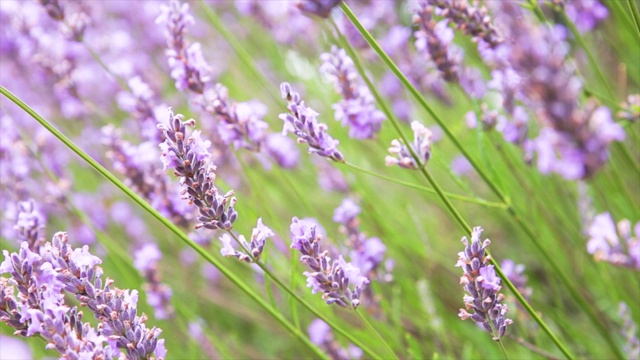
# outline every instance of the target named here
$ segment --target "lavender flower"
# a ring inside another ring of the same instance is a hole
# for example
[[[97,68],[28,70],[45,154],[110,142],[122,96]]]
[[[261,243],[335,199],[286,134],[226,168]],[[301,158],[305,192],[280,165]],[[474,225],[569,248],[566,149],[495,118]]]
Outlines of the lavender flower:
[[[299,151],[295,144],[295,141],[279,133],[271,133],[266,138],[264,144],[264,152],[270,157],[281,167],[285,169],[291,169],[297,167],[299,160]]]
[[[186,28],[194,23],[194,19],[189,13],[189,4],[173,0],[167,5],[161,5],[161,13],[156,20],[156,24],[165,24],[168,50],[166,52],[171,70],[171,76],[176,82],[176,88],[181,91],[188,89],[196,93],[201,94],[204,92],[205,84],[209,79],[210,68],[204,59],[200,43],[194,43],[188,46],[184,38],[186,32]]]
[[[41,245],[44,241],[44,228],[43,217],[39,212],[35,210],[35,206],[33,201],[29,201],[27,202],[22,202],[18,204],[18,220],[14,228],[18,236],[17,236],[20,243],[27,242],[30,250],[37,253]]]
[[[454,82],[459,79],[460,64],[462,58],[462,54],[459,48],[451,46],[454,35],[453,30],[448,27],[448,20],[442,20],[436,23],[433,18],[434,12],[434,8],[425,2],[421,2],[415,12],[413,21],[420,29],[415,33],[416,41],[416,48],[421,52],[427,56],[434,62],[446,81]]]
[[[291,114],[280,114],[279,118],[284,121],[283,136],[292,131],[298,138],[298,143],[307,143],[309,146],[308,151],[330,159],[337,162],[344,162],[343,156],[336,148],[340,141],[334,139],[327,133],[328,127],[326,124],[317,122],[317,117],[319,114],[312,109],[305,106],[298,93],[293,91],[287,82],[280,84],[281,96],[288,101],[287,108]]]
[[[326,250],[321,253],[319,243],[322,237],[316,230],[315,224],[294,217],[290,228],[293,241],[290,247],[301,252],[300,261],[308,266],[313,271],[304,273],[307,278],[307,286],[311,288],[313,293],[321,291],[327,304],[336,304],[342,307],[357,308],[360,303],[359,299],[364,286],[370,282],[366,277],[360,275],[360,270],[344,260],[342,256],[332,262]]]
[[[615,265],[633,268],[640,271],[640,222],[636,223],[633,229],[633,235],[630,220],[624,219],[618,222],[616,232],[616,226],[609,212],[595,215],[587,231],[589,238],[587,245],[587,251],[591,254],[593,254],[596,261],[606,261]]]
[[[230,101],[227,88],[218,83],[213,88],[206,91],[203,96],[196,99],[196,102],[207,112],[213,115],[218,122],[217,129],[221,139],[225,145],[233,144],[236,149],[245,148],[255,152],[259,152],[267,134],[268,124],[261,119],[267,114],[267,109],[265,105],[256,100],[248,102],[239,103]]]
[[[323,63],[320,69],[326,75],[337,91],[344,98],[338,103],[333,105],[336,120],[341,121],[342,125],[349,127],[349,136],[358,139],[370,139],[380,130],[381,124],[385,117],[383,113],[376,109],[374,100],[367,87],[357,83],[358,75],[354,67],[352,59],[347,55],[344,49],[332,46],[330,53],[325,53],[321,54],[321,59]]]
[[[328,354],[331,359],[337,360],[360,359],[363,353],[361,349],[350,343],[347,349],[342,348],[340,344],[335,339],[328,324],[319,319],[314,319],[308,327],[308,331],[311,342],[318,346]]]
[[[509,259],[504,259],[501,264],[500,267],[503,273],[513,284],[521,295],[528,301],[531,297],[532,291],[531,287],[527,287],[527,278],[524,274],[525,266],[521,264],[515,264],[515,262]]]
[[[599,0],[573,0],[569,1],[565,0],[557,0],[564,3],[564,8],[568,18],[575,24],[577,29],[582,33],[585,33],[590,31],[597,27],[600,23],[608,17],[608,10]]]
[[[64,9],[57,0],[40,0],[41,5],[44,7],[50,17],[55,20],[63,23],[66,25],[62,29],[70,39],[80,42],[83,38],[85,29],[89,23],[89,17],[83,12],[76,12],[66,17]]]
[[[162,254],[156,244],[148,243],[139,248],[134,254],[134,267],[144,276],[146,283],[142,286],[145,291],[148,304],[154,309],[155,318],[160,319],[167,319],[172,317],[174,311],[171,303],[172,289],[167,285],[161,282],[161,277],[157,267],[158,261],[162,258]]]
[[[409,149],[397,139],[392,140],[391,147],[387,150],[394,156],[386,156],[385,161],[387,166],[397,165],[403,168],[416,169],[420,166],[425,166],[431,156],[431,142],[432,132],[423,125],[416,121],[414,121],[410,124],[414,133],[414,141],[409,145],[417,157],[420,163],[416,163],[415,159],[413,158]]]
[[[511,319],[506,318],[507,306],[500,303],[505,296],[497,292],[501,289],[500,279],[496,274],[493,265],[488,265],[491,257],[486,254],[485,248],[491,243],[487,238],[481,243],[481,235],[483,230],[480,226],[473,229],[470,245],[466,236],[461,239],[465,246],[465,251],[458,253],[459,258],[456,267],[462,267],[464,274],[459,281],[469,295],[464,296],[466,310],[461,308],[458,316],[463,320],[470,319],[482,325],[487,332],[493,335],[493,340],[499,340],[505,333],[506,327],[512,323]],[[473,313],[466,312],[473,308]]]
[[[330,14],[332,9],[338,5],[342,0],[299,0],[296,5],[303,13],[310,14],[324,18],[328,18]]]
[[[219,194],[218,190],[215,186],[216,168],[210,161],[211,154],[207,150],[210,146],[210,142],[202,140],[198,131],[194,131],[187,137],[186,126],[195,126],[195,120],[184,121],[181,114],[174,115],[169,107],[169,125],[162,124],[157,126],[165,135],[165,141],[160,146],[162,153],[161,158],[165,168],[170,167],[174,169],[174,174],[180,177],[184,198],[188,200],[199,209],[198,224],[194,227],[199,228],[203,227],[213,230],[219,229],[230,230],[239,215],[234,209],[236,200],[232,190],[223,195]]]
[[[40,254],[29,250],[27,242],[23,242],[19,254],[3,251],[6,260],[0,265],[0,273],[11,273],[11,279],[0,278],[0,320],[15,328],[18,334],[29,336],[38,334],[47,340],[49,349],[54,349],[67,358],[111,358],[119,355],[119,349],[125,349],[127,359],[150,359],[154,354],[157,359],[165,358],[164,339],[158,339],[161,329],[147,329],[145,325],[146,315],[138,316],[136,311],[137,293],[111,288],[112,280],[106,279],[103,288],[102,270],[98,265],[102,261],[88,252],[88,247],[74,249],[68,245],[68,235],[60,232],[49,242],[40,247]],[[73,293],[82,306],[87,306],[103,324],[96,330],[89,324],[81,322],[82,313],[65,305],[62,290]],[[14,285],[19,290],[18,297],[14,293]],[[108,341],[110,345],[106,348],[102,345]]]
[[[239,235],[238,239],[240,244],[243,248],[244,252],[240,252],[234,249],[231,244],[232,236],[228,233],[223,234],[220,239],[223,244],[221,251],[221,255],[229,257],[236,257],[238,260],[250,263],[257,261],[260,257],[264,248],[267,238],[275,235],[273,231],[262,223],[262,219],[259,217],[256,227],[253,229],[250,242],[248,243],[243,235]]]
[[[623,325],[620,332],[623,336],[625,340],[625,344],[623,346],[624,353],[626,354],[628,359],[636,359],[640,357],[640,339],[638,338],[637,331],[638,328],[636,324],[633,320],[632,314],[629,308],[626,303],[622,302],[619,305],[619,317],[623,320]]]
[[[625,102],[620,105],[621,109],[617,114],[618,117],[630,121],[640,121],[640,94],[633,94],[628,96]]]
[[[467,0],[426,0],[427,4],[437,7],[440,11],[439,15],[449,20],[455,24],[457,29],[462,31],[466,34],[472,36],[474,41],[483,41],[493,48],[497,47],[503,40],[492,23],[491,19],[485,6],[478,7],[474,5],[470,5]]]
[[[349,183],[341,171],[326,161],[324,161],[319,158],[313,158],[312,161],[315,164],[317,172],[318,184],[320,188],[326,191],[333,191],[342,193],[346,193],[349,189]]]

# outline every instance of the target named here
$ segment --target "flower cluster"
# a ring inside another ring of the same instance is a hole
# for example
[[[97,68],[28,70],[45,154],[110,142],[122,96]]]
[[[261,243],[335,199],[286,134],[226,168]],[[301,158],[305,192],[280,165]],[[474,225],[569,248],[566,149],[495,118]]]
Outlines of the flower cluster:
[[[514,260],[506,259],[499,265],[503,273],[512,283],[516,288],[521,295],[529,302],[532,292],[532,288],[527,285],[527,278],[524,274],[525,266],[521,264],[515,264]]]
[[[327,133],[328,127],[326,124],[318,122],[317,117],[319,114],[312,109],[306,106],[298,93],[293,91],[290,85],[287,82],[280,84],[281,96],[288,101],[287,109],[291,112],[287,114],[280,114],[279,118],[284,121],[283,132],[283,136],[292,131],[298,138],[298,143],[307,143],[309,147],[308,151],[330,159],[337,162],[344,162],[344,157],[337,149],[339,141],[334,139]]]
[[[640,222],[636,223],[632,230],[631,221],[624,219],[617,223],[617,227],[609,213],[602,213],[594,217],[587,231],[589,238],[587,245],[587,251],[592,254],[597,261],[606,261],[616,265],[632,268],[640,270]]]
[[[479,7],[469,4],[467,0],[426,0],[427,3],[438,8],[441,12],[438,14],[448,19],[455,24],[457,29],[462,31],[466,34],[472,36],[473,40],[477,41],[481,40],[495,48],[498,45],[503,41],[493,24],[487,10],[484,6]]]
[[[202,97],[196,98],[196,102],[200,105],[203,110],[210,114],[212,114],[217,121],[217,130],[221,140],[226,145],[233,144],[235,148],[245,148],[256,152],[260,151],[261,146],[267,135],[268,124],[261,119],[267,114],[267,109],[265,105],[256,100],[245,102],[234,102],[229,99],[227,88],[218,82],[213,89],[206,90]]]
[[[146,315],[137,315],[137,291],[122,290],[111,287],[113,281],[109,279],[103,281],[99,258],[90,254],[87,247],[73,249],[68,243],[67,233],[59,232],[37,252],[30,251],[27,242],[23,242],[19,254],[3,251],[5,259],[0,266],[0,273],[10,273],[11,279],[0,278],[0,320],[15,328],[16,332],[24,336],[40,335],[46,340],[48,349],[54,349],[67,358],[109,358],[123,355],[130,359],[163,359],[166,355],[164,340],[158,338],[161,330],[156,328],[149,329],[145,327]],[[82,314],[76,307],[70,309],[65,303],[62,290],[74,295],[81,305],[88,307],[102,324],[95,330],[90,324],[81,322]],[[120,349],[124,350],[126,355],[120,354]]]
[[[501,280],[496,274],[493,265],[488,265],[490,258],[486,253],[485,249],[491,242],[487,239],[481,242],[482,227],[474,227],[470,244],[466,236],[461,239],[466,249],[458,254],[459,258],[456,264],[457,267],[461,267],[464,273],[460,281],[468,295],[463,296],[466,309],[461,309],[458,316],[463,320],[470,319],[482,325],[487,332],[493,335],[493,340],[498,340],[505,334],[507,326],[512,324],[512,320],[505,317],[509,308],[501,302],[505,296],[499,293]],[[472,313],[467,312],[472,309]]]
[[[274,235],[273,231],[262,223],[262,219],[259,217],[256,227],[253,229],[250,241],[248,243],[243,235],[239,235],[238,241],[245,252],[236,251],[231,245],[232,237],[229,233],[224,233],[220,239],[223,244],[221,251],[221,255],[229,257],[235,257],[239,260],[249,263],[259,260],[264,248],[266,241],[266,239]]]
[[[397,165],[403,168],[412,169],[416,169],[422,166],[426,165],[431,156],[432,133],[427,127],[416,121],[414,121],[410,124],[414,134],[414,139],[410,146],[414,153],[419,158],[419,163],[414,159],[409,148],[397,139],[392,140],[391,146],[388,150],[392,156],[386,156],[385,161],[387,166]]]
[[[295,5],[304,13],[310,14],[324,18],[328,18],[330,14],[332,9],[338,5],[342,0],[299,0]]]
[[[26,242],[30,250],[34,252],[38,252],[40,247],[44,241],[44,224],[42,215],[35,209],[35,205],[33,201],[29,201],[27,202],[20,202],[18,205],[18,220],[14,228],[17,234],[18,241],[21,243]]]
[[[556,0],[563,3],[565,12],[570,20],[575,24],[577,29],[582,33],[585,33],[590,31],[597,27],[600,23],[606,19],[609,15],[607,7],[605,6],[597,0]]]
[[[161,278],[158,269],[157,264],[163,256],[155,243],[147,243],[139,248],[134,254],[134,267],[144,276],[146,283],[142,286],[146,294],[147,301],[154,309],[155,318],[160,319],[166,319],[171,318],[174,314],[174,310],[171,304],[172,289],[169,286],[161,282]]]
[[[41,4],[47,12],[50,17],[55,20],[65,24],[65,26],[61,27],[62,31],[66,34],[69,39],[79,42],[82,41],[86,27],[89,23],[89,18],[87,14],[83,12],[74,12],[70,15],[66,16],[64,8],[61,5],[58,0],[39,0]]]
[[[362,350],[353,344],[349,344],[347,349],[342,348],[340,344],[335,339],[328,324],[319,319],[314,319],[308,327],[308,331],[311,342],[318,346],[329,355],[330,358],[336,360],[359,359],[361,358],[363,354]]]
[[[189,14],[189,4],[173,0],[167,5],[161,5],[161,13],[156,20],[156,24],[166,24],[167,49],[166,53],[171,71],[171,76],[175,81],[176,88],[181,91],[190,90],[201,95],[204,92],[205,84],[209,79],[209,75],[210,69],[203,56],[200,43],[194,43],[190,45],[185,41],[184,37],[187,27],[195,22],[194,18]]]
[[[460,65],[462,58],[462,54],[460,49],[452,45],[454,35],[453,30],[448,27],[448,20],[442,20],[436,23],[433,17],[435,11],[434,7],[429,5],[425,2],[421,2],[415,12],[413,22],[420,28],[415,34],[416,40],[416,48],[421,52],[429,57],[437,66],[445,80],[452,82],[459,80]]]
[[[633,320],[632,314],[627,304],[622,301],[619,305],[619,310],[618,314],[623,321],[623,325],[620,331],[625,340],[625,344],[623,346],[624,353],[626,354],[628,359],[636,359],[640,357],[640,339],[637,334],[638,334],[637,330],[638,328],[636,324]]]
[[[318,231],[316,225],[310,221],[300,220],[294,216],[290,229],[293,242],[290,247],[297,250],[302,254],[300,261],[308,266],[313,271],[304,273],[307,278],[307,286],[311,288],[313,293],[322,292],[327,304],[336,304],[340,306],[355,309],[360,305],[360,296],[364,287],[370,281],[364,276],[360,275],[360,269],[345,261],[342,256],[333,261],[328,255],[328,251],[321,251],[319,243],[322,237]]]
[[[195,126],[195,119],[183,121],[183,115],[179,114],[174,115],[170,107],[168,124],[161,124],[157,127],[164,132],[165,140],[160,146],[162,152],[161,157],[165,169],[169,167],[173,169],[175,175],[180,177],[184,197],[199,209],[198,223],[195,228],[205,228],[213,230],[219,229],[230,230],[238,216],[234,208],[236,200],[233,190],[221,195],[215,185],[216,176],[215,172],[216,168],[210,161],[211,155],[208,150],[210,142],[202,140],[199,131],[194,131],[187,137],[186,126]]]
[[[375,107],[375,102],[367,86],[361,85],[357,83],[358,75],[354,67],[353,61],[346,53],[344,49],[332,46],[330,53],[324,53],[320,55],[323,62],[320,69],[334,86],[336,90],[343,98],[339,103],[333,105],[336,120],[340,121],[342,125],[349,127],[349,136],[358,139],[370,139],[380,130],[381,124],[385,118],[384,114]]]

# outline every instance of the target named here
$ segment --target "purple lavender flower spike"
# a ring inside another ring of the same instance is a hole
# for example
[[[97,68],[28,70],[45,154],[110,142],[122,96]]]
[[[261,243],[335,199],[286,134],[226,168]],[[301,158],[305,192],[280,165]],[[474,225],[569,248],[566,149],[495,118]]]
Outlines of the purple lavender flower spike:
[[[410,124],[414,133],[414,139],[410,146],[419,159],[420,164],[415,161],[406,145],[402,144],[400,140],[396,139],[392,140],[391,147],[387,150],[394,156],[388,156],[384,159],[387,166],[397,165],[403,168],[412,169],[417,169],[420,165],[424,166],[427,163],[431,156],[431,144],[432,132],[423,125],[416,121],[414,121]]]
[[[296,145],[295,141],[279,133],[271,133],[265,138],[264,147],[265,153],[270,157],[281,167],[285,169],[290,169],[294,168],[298,165],[300,154],[299,150]]]
[[[459,80],[460,65],[462,58],[461,50],[451,45],[454,35],[453,30],[448,27],[448,20],[442,20],[437,22],[433,19],[434,11],[434,7],[429,5],[425,2],[421,2],[415,12],[413,21],[420,29],[415,33],[416,39],[416,48],[431,59],[436,65],[445,80],[451,82],[455,82]]]
[[[624,219],[619,221],[617,227],[609,213],[602,213],[594,217],[587,231],[589,238],[587,245],[587,251],[591,254],[593,254],[596,261],[606,261],[615,265],[627,267],[640,270],[640,222],[636,223],[632,230],[631,221]]]
[[[624,353],[626,354],[628,359],[635,359],[640,358],[640,339],[637,334],[638,334],[637,330],[638,328],[637,324],[633,321],[633,317],[628,305],[622,301],[619,305],[619,316],[622,320],[623,324],[620,330],[620,332],[625,341],[623,348]]]
[[[308,327],[308,331],[311,342],[318,346],[328,354],[331,359],[338,360],[358,359],[362,357],[362,350],[354,345],[350,344],[348,349],[344,349],[335,339],[328,324],[319,319],[314,319]]]
[[[303,274],[307,277],[307,286],[311,288],[313,293],[322,292],[327,304],[336,304],[342,307],[356,309],[360,303],[359,299],[365,285],[369,283],[368,279],[360,274],[360,269],[345,261],[342,256],[333,261],[328,255],[328,251],[321,251],[319,244],[322,237],[317,230],[315,224],[294,217],[290,226],[292,241],[291,248],[298,250],[302,255],[299,260],[313,270]]]
[[[296,5],[303,13],[318,16],[324,18],[328,18],[330,14],[332,9],[338,5],[342,0],[299,0]]]
[[[186,28],[194,23],[194,19],[189,13],[189,4],[173,0],[167,5],[161,5],[161,13],[156,20],[156,24],[166,24],[167,49],[166,53],[171,71],[171,76],[176,82],[176,88],[181,91],[190,90],[201,95],[204,92],[205,84],[209,79],[210,68],[204,59],[199,42],[190,45],[185,41],[184,36],[186,32]]]
[[[336,90],[344,98],[338,103],[333,105],[336,120],[341,121],[342,125],[349,127],[349,136],[358,139],[369,139],[379,132],[382,122],[385,118],[384,114],[376,108],[374,99],[366,86],[357,83],[358,75],[353,64],[352,60],[346,53],[344,49],[332,46],[330,53],[324,53],[320,55],[323,63],[320,69],[326,75],[334,86]]]
[[[491,259],[486,253],[485,249],[491,242],[487,239],[481,242],[482,227],[474,227],[470,244],[466,236],[461,239],[466,249],[458,254],[459,258],[455,266],[463,268],[464,275],[460,278],[460,282],[469,295],[464,296],[466,310],[461,308],[458,316],[463,320],[471,318],[475,322],[480,323],[487,332],[493,335],[493,340],[498,340],[505,334],[507,326],[511,324],[513,320],[506,318],[507,306],[500,303],[505,296],[497,292],[501,289],[500,278],[496,276],[493,265],[488,265]],[[472,309],[472,314],[466,311]]]
[[[253,229],[250,241],[248,243],[243,235],[238,235],[238,241],[243,248],[243,252],[235,250],[231,244],[233,240],[232,236],[228,233],[224,233],[220,239],[223,245],[221,249],[221,255],[229,257],[236,257],[238,260],[250,263],[256,262],[260,257],[263,251],[267,238],[275,235],[273,231],[262,223],[262,219],[259,217],[256,227]]]
[[[158,125],[159,129],[163,131],[166,140],[160,145],[162,152],[162,158],[165,168],[170,167],[174,169],[174,174],[180,177],[184,198],[196,206],[199,210],[198,223],[195,227],[213,230],[219,229],[230,230],[239,215],[234,208],[236,201],[233,190],[221,195],[215,185],[216,176],[215,172],[216,168],[210,161],[211,155],[208,150],[210,142],[200,139],[200,131],[194,131],[187,137],[186,126],[195,126],[195,120],[183,121],[183,117],[180,113],[175,115],[169,107],[169,123]]]
[[[171,302],[172,290],[169,286],[161,282],[161,278],[157,266],[158,261],[162,258],[162,254],[155,243],[147,243],[137,250],[134,254],[134,267],[144,276],[146,283],[142,286],[146,294],[148,304],[154,309],[154,314],[156,319],[167,319],[172,317],[174,312]]]
[[[340,141],[334,139],[327,133],[328,127],[326,124],[317,122],[318,113],[311,109],[305,106],[298,93],[293,91],[290,85],[286,82],[281,84],[280,88],[282,97],[288,101],[287,109],[291,112],[288,114],[280,114],[279,118],[284,121],[283,136],[292,131],[298,138],[298,143],[307,143],[309,146],[308,151],[330,159],[337,162],[344,162],[344,157],[336,148]]]
[[[17,236],[20,243],[27,242],[30,250],[35,253],[39,252],[40,245],[44,242],[44,224],[42,215],[35,209],[34,201],[29,201],[27,202],[22,202],[18,204],[18,220],[14,228],[18,236]]]
[[[595,28],[608,17],[608,10],[599,0],[573,0],[569,1],[565,0],[557,0],[564,5],[564,8],[568,18],[575,24],[577,29],[582,33],[589,32]]]
[[[481,40],[488,44],[493,48],[497,47],[503,40],[493,25],[487,10],[484,6],[479,7],[469,4],[467,0],[426,0],[426,3],[436,7],[440,10],[439,15],[449,20],[455,24],[457,29],[462,31],[466,34],[472,36],[473,40],[477,42]]]

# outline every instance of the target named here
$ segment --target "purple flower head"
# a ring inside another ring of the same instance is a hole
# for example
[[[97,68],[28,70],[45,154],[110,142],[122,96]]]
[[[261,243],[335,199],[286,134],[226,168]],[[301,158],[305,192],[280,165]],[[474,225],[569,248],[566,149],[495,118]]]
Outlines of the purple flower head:
[[[328,18],[330,14],[332,9],[338,5],[342,0],[298,0],[296,5],[303,13],[318,16],[324,18]]]
[[[454,23],[457,29],[463,31],[468,35],[472,36],[473,40],[477,42],[481,40],[495,49],[503,40],[493,25],[490,17],[485,6],[477,7],[475,3],[472,5],[465,0],[426,0],[427,3],[438,8],[438,14]]]
[[[491,243],[488,239],[482,241],[481,237],[483,229],[475,226],[472,233],[471,243],[463,236],[462,241],[466,249],[458,254],[459,258],[456,266],[462,268],[464,273],[459,282],[468,294],[464,298],[466,309],[460,309],[459,316],[463,321],[470,318],[477,323],[481,324],[486,331],[493,335],[493,340],[498,340],[506,333],[506,327],[512,323],[511,319],[506,318],[507,306],[500,303],[505,296],[498,293],[500,289],[500,279],[496,276],[493,265],[489,265],[490,258],[484,249]],[[468,310],[474,310],[470,314]]]
[[[162,258],[162,254],[158,247],[155,243],[147,243],[138,249],[134,254],[134,266],[139,272],[143,273],[149,270]]]
[[[344,225],[348,225],[353,222],[361,211],[360,207],[350,198],[345,198],[342,202],[339,207],[335,209],[333,219],[336,222]]]
[[[278,133],[271,133],[265,138],[264,148],[265,152],[281,167],[285,169],[291,169],[297,167],[299,160],[299,151],[294,141],[291,139]]]
[[[190,45],[184,40],[184,35],[188,26],[194,23],[194,19],[189,13],[189,4],[185,3],[181,4],[179,1],[171,0],[168,6],[161,4],[161,13],[156,20],[156,24],[162,24],[166,25],[167,50],[166,53],[171,71],[171,76],[175,80],[176,88],[181,91],[190,90],[201,95],[204,91],[205,83],[209,81],[210,68],[203,57],[200,43],[194,43]]]
[[[333,105],[336,120],[341,121],[342,124],[349,127],[349,136],[358,139],[370,139],[380,130],[381,124],[385,117],[383,113],[376,109],[374,100],[367,87],[357,82],[358,76],[351,58],[347,56],[345,50],[332,45],[331,53],[325,53],[321,54],[321,59],[323,63],[320,69],[334,86],[336,90],[344,99],[340,102]]]
[[[303,272],[307,279],[307,286],[311,288],[313,293],[322,292],[327,304],[337,304],[342,307],[355,308],[361,303],[359,299],[363,289],[370,281],[365,277],[360,275],[360,269],[345,261],[341,256],[336,260],[332,260],[328,255],[328,251],[321,251],[319,245],[322,236],[316,232],[316,224],[294,217],[290,228],[292,240],[291,248],[298,250],[302,254],[300,261],[308,266],[311,271]]]
[[[287,109],[289,110],[290,114],[280,114],[279,118],[284,121],[283,136],[292,131],[298,138],[298,143],[307,143],[309,147],[308,151],[330,159],[337,162],[344,162],[343,155],[337,150],[338,140],[334,140],[327,132],[328,128],[326,124],[317,122],[318,113],[307,107],[301,99],[299,94],[293,91],[288,83],[282,83],[280,87],[281,91],[282,97],[288,101]]]
[[[411,125],[414,135],[414,140],[410,145],[412,150],[418,158],[422,166],[426,165],[431,156],[432,132],[423,125],[416,121],[412,121]],[[403,168],[416,169],[419,167],[406,145],[402,144],[400,140],[394,139],[391,143],[391,147],[387,150],[394,156],[386,156],[385,161],[387,166],[397,165]]]
[[[308,327],[308,331],[311,342],[318,346],[328,354],[331,359],[359,359],[362,355],[362,351],[363,350],[349,343],[348,350],[343,348],[335,339],[328,324],[319,319],[314,319]]]
[[[600,23],[608,17],[608,10],[599,0],[572,0],[570,1],[566,1],[565,7],[565,11],[568,17],[576,26],[581,33],[585,33],[590,31],[597,27]]]
[[[21,243],[25,241],[29,244],[29,247],[32,251],[37,253],[40,246],[44,241],[44,217],[35,208],[34,201],[30,201],[26,202],[22,202],[18,204],[18,220],[14,228],[18,236],[17,237]]]
[[[617,227],[609,213],[602,213],[594,217],[587,231],[589,238],[587,245],[587,251],[591,254],[593,254],[596,261],[606,261],[615,265],[633,268],[640,269],[640,222],[636,223],[633,234],[631,228],[631,221],[624,219],[619,221]]]
[[[184,198],[196,206],[199,210],[198,223],[195,227],[213,230],[219,229],[230,230],[238,216],[234,208],[236,200],[232,190],[223,195],[219,193],[215,183],[216,176],[215,172],[216,168],[211,162],[211,156],[208,150],[211,142],[202,140],[199,131],[193,131],[191,135],[187,136],[186,127],[196,125],[194,120],[183,121],[183,116],[179,114],[174,115],[169,107],[169,123],[157,125],[163,132],[165,140],[161,145],[163,164],[172,166],[175,175],[180,177]]]
[[[259,259],[266,243],[266,239],[275,235],[273,231],[262,223],[262,219],[259,218],[256,226],[252,231],[250,242],[247,242],[243,235],[238,235],[238,241],[243,248],[243,252],[235,250],[231,244],[232,236],[228,233],[223,234],[220,239],[223,245],[221,249],[221,255],[228,257],[235,257],[239,260],[249,263],[253,263]]]

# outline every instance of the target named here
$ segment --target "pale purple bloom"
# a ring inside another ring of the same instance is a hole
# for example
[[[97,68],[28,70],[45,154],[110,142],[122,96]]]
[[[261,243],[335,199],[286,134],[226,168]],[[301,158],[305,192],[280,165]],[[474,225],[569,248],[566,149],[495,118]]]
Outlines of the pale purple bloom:
[[[628,359],[635,359],[640,358],[640,339],[638,336],[638,326],[633,320],[633,315],[628,305],[624,302],[620,302],[618,314],[623,323],[620,332],[625,341],[623,346],[623,350]]]
[[[349,224],[356,219],[358,215],[361,211],[360,207],[350,198],[345,198],[342,202],[339,207],[334,210],[333,221],[345,225]]]
[[[498,293],[500,289],[500,279],[496,276],[493,265],[489,265],[490,258],[485,249],[491,242],[487,239],[482,242],[481,237],[483,229],[479,227],[474,227],[470,244],[466,236],[461,239],[466,249],[458,254],[457,267],[461,267],[464,273],[459,282],[468,294],[464,298],[466,309],[461,309],[458,315],[462,320],[471,319],[482,326],[488,333],[492,334],[494,340],[498,340],[505,334],[507,326],[513,323],[511,319],[506,318],[507,306],[500,303],[505,295]],[[472,309],[472,313],[467,312]]]
[[[392,140],[391,146],[388,150],[392,156],[388,156],[384,159],[387,166],[397,165],[403,168],[416,169],[422,166],[426,165],[431,156],[432,132],[423,125],[416,121],[412,121],[411,125],[414,135],[414,139],[410,146],[416,156],[417,156],[419,163],[416,162],[407,146],[401,143],[401,141],[397,139]]]
[[[609,13],[607,8],[598,0],[568,0],[565,4],[565,11],[569,19],[575,24],[577,29],[582,33],[585,33],[590,31],[597,27],[600,23],[608,17]]]
[[[146,272],[150,269],[162,258],[162,254],[159,249],[157,245],[153,243],[147,243],[134,252],[134,267],[142,273]]]
[[[637,270],[640,269],[640,222],[636,223],[632,230],[631,222],[626,219],[620,220],[616,226],[611,215],[607,212],[595,216],[591,222],[587,231],[589,238],[587,245],[587,251],[591,254],[593,254],[596,261],[606,261],[615,265],[633,268]]]
[[[338,5],[342,0],[297,0],[296,6],[304,13],[310,14],[324,18],[328,18],[332,9]]]
[[[330,327],[323,321],[319,319],[314,319],[308,327],[308,331],[310,340],[328,354],[331,359],[337,360],[358,359],[362,357],[362,350],[359,348],[351,344],[345,349],[335,340]]]
[[[264,152],[270,157],[281,167],[285,169],[291,169],[297,167],[299,160],[299,151],[295,143],[295,141],[278,133],[271,133],[266,138],[264,142]]]
[[[174,115],[169,107],[169,123],[157,125],[159,129],[163,131],[166,140],[160,145],[162,152],[161,158],[165,166],[169,165],[173,167],[175,176],[180,176],[181,184],[184,190],[184,198],[195,205],[199,209],[198,222],[195,227],[200,228],[204,227],[211,230],[221,229],[230,230],[239,215],[234,208],[236,200],[232,190],[223,195],[219,193],[215,183],[216,176],[215,172],[216,168],[211,161],[211,155],[208,151],[211,142],[201,139],[199,131],[194,131],[187,137],[186,126],[195,126],[195,120],[184,121],[181,114]]]
[[[516,265],[514,261],[509,259],[504,259],[500,265],[500,267],[504,275],[511,281],[518,291],[524,298],[528,300],[531,296],[532,292],[532,288],[527,286],[527,278],[524,274],[525,266],[521,264]]]
[[[360,269],[345,261],[341,255],[337,260],[332,260],[328,255],[328,251],[321,251],[319,244],[322,237],[316,230],[316,224],[293,217],[290,228],[292,240],[291,248],[298,250],[302,254],[300,261],[308,266],[311,271],[303,272],[307,279],[307,286],[311,288],[313,293],[322,292],[327,304],[336,304],[342,307],[357,308],[360,303],[359,299],[364,286],[370,282],[365,276],[360,275]]]
[[[617,117],[625,119],[629,121],[640,121],[640,94],[632,94],[627,97],[627,100],[620,105],[621,110],[617,113]]]
[[[244,251],[236,251],[231,244],[232,236],[228,233],[224,233],[220,239],[223,245],[221,249],[221,255],[228,257],[235,257],[239,260],[249,263],[253,263],[259,259],[266,243],[266,239],[275,235],[273,231],[262,223],[262,219],[258,218],[256,227],[252,231],[250,242],[247,242],[243,235],[238,235],[238,240]]]
[[[358,139],[369,139],[379,132],[382,122],[385,118],[384,114],[376,108],[374,99],[370,93],[368,87],[358,81],[359,77],[352,60],[344,50],[332,45],[331,52],[321,54],[321,59],[323,62],[319,70],[326,75],[330,82],[334,85],[335,89],[343,98],[339,103],[333,105],[336,120],[341,121],[342,125],[349,127],[349,136]]]
[[[317,173],[318,184],[320,188],[326,191],[332,191],[346,193],[349,189],[349,183],[341,171],[330,164],[330,163],[319,158],[313,158],[312,161],[316,167]]]
[[[326,124],[317,121],[318,113],[311,109],[305,106],[298,93],[294,92],[289,84],[285,82],[281,84],[280,88],[282,97],[288,101],[287,109],[289,110],[290,114],[280,114],[279,118],[284,121],[283,136],[292,131],[298,138],[298,143],[307,143],[309,153],[314,153],[338,162],[344,162],[343,155],[337,150],[338,140],[334,140],[327,132],[328,128]]]
[[[468,175],[473,171],[473,167],[466,157],[462,155],[457,155],[453,160],[451,164],[451,172],[457,176]]]
[[[458,30],[464,31],[467,35],[471,35],[473,40],[477,42],[481,40],[493,47],[498,46],[502,41],[501,37],[492,23],[491,17],[488,14],[487,10],[484,6],[478,7],[475,3],[472,5],[466,0],[426,0],[426,3],[439,8],[438,15],[448,19],[453,22]]]
[[[31,349],[28,344],[19,338],[0,335],[0,344],[3,344],[0,347],[0,359],[29,359],[34,358]]]

